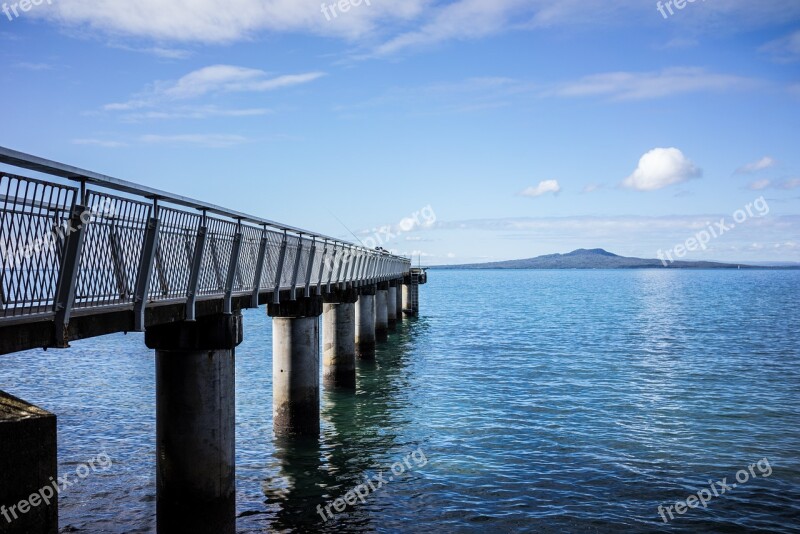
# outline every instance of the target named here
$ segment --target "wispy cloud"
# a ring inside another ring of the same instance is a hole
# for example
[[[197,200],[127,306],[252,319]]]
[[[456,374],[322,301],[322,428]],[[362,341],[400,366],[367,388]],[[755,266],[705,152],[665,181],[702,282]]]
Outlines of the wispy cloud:
[[[583,188],[580,193],[586,194],[594,192],[601,190],[605,188],[605,185],[603,184],[590,183],[583,187]]]
[[[435,9],[429,21],[417,29],[398,35],[378,46],[375,52],[378,56],[393,54],[404,49],[437,43],[452,39],[473,39],[498,33],[509,25],[513,15],[523,13],[528,10],[529,2],[522,0],[460,0]]]
[[[338,105],[334,109],[339,112],[348,113],[380,107],[398,110],[398,104],[413,104],[414,112],[429,114],[434,107],[436,113],[471,113],[507,107],[522,97],[535,95],[538,87],[535,83],[504,76],[484,76],[452,81],[434,83],[422,86],[400,87],[393,87],[374,97],[354,104]],[[424,109],[420,104],[425,103]]]
[[[748,189],[755,191],[759,191],[768,188],[771,184],[771,180],[767,179],[761,179],[753,182],[748,185]]]
[[[361,102],[335,107],[337,111],[348,113],[369,108],[395,106],[399,103],[413,104],[413,113],[430,112],[431,108],[436,108],[436,112],[453,113],[473,112],[511,106],[526,100],[556,98],[563,99],[586,98],[602,98],[614,101],[652,100],[694,93],[703,93],[754,88],[767,83],[759,80],[732,75],[711,73],[699,68],[676,67],[656,72],[619,72],[596,74],[569,81],[534,80],[500,76],[477,77],[413,87],[393,87],[382,94]]]
[[[126,44],[114,41],[108,44],[110,47],[131,52],[153,55],[164,59],[179,60],[187,59],[193,55],[192,51],[186,49],[156,46],[144,47],[130,46]]]
[[[768,42],[759,49],[761,51],[771,56],[774,61],[781,63],[790,63],[800,61],[800,30],[797,30],[792,33],[784,37]]]
[[[750,174],[758,172],[775,166],[776,162],[771,156],[766,156],[758,160],[747,164],[743,166],[736,170],[736,174]]]
[[[190,145],[214,148],[224,148],[245,143],[249,140],[243,136],[224,134],[192,134],[168,135],[148,134],[140,137],[139,140],[144,143],[151,144],[184,145]]]
[[[800,187],[800,178],[791,178],[793,179],[788,179],[781,182],[777,185],[781,189],[788,190],[792,190]]]
[[[55,65],[47,63],[25,62],[20,62],[13,65],[17,68],[25,70],[34,71],[48,71],[56,69]]]
[[[605,97],[615,100],[640,100],[660,98],[698,92],[720,91],[755,88],[762,83],[753,79],[732,75],[712,73],[702,68],[686,67],[675,67],[656,72],[613,72],[590,75],[575,81],[562,84],[549,92],[554,96],[567,97]]]
[[[659,25],[653,5],[639,0],[605,0],[599,5],[582,0],[404,0],[400,2],[372,2],[368,9],[350,9],[347,14],[328,21],[322,13],[319,0],[230,0],[222,4],[213,0],[139,0],[132,2],[85,0],[59,0],[44,10],[37,10],[32,16],[46,18],[56,24],[83,32],[119,38],[148,39],[159,45],[150,51],[159,55],[161,46],[169,58],[172,49],[163,43],[227,43],[252,39],[266,32],[302,32],[359,41],[371,49],[377,41],[376,55],[390,55],[410,48],[433,45],[448,41],[482,38],[510,31],[529,31],[585,25],[641,26],[644,19]],[[794,0],[728,0],[695,4],[691,17],[682,17],[673,21],[674,25],[715,30],[721,22],[739,30],[748,30],[769,23],[784,23],[800,15],[800,4]]]
[[[122,116],[125,121],[136,122],[150,120],[202,119],[217,117],[246,117],[263,116],[272,113],[271,109],[263,108],[227,109],[214,106],[184,106],[182,107],[170,107],[169,109],[140,111],[129,113]]]
[[[767,179],[759,179],[747,185],[748,189],[758,191],[766,189],[792,190],[800,188],[800,178],[792,178],[779,181],[774,181]]]
[[[677,148],[655,148],[642,156],[635,171],[623,181],[622,186],[640,191],[654,191],[672,185],[684,182],[693,178],[698,178],[702,176],[702,170],[697,167]]]
[[[96,146],[107,148],[118,148],[128,146],[127,143],[111,140],[103,139],[83,138],[81,139],[73,139],[72,143],[77,145]]]
[[[125,102],[107,104],[103,108],[110,111],[127,111],[155,106],[163,103],[194,99],[208,95],[225,93],[264,92],[309,83],[323,76],[323,72],[313,72],[298,74],[271,76],[263,70],[227,65],[214,65],[194,71],[175,81],[161,81],[153,83],[149,88]]]

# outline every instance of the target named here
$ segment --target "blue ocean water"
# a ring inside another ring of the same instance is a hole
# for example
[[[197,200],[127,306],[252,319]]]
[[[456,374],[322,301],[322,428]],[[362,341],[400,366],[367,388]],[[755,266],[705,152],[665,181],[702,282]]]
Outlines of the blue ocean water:
[[[357,394],[322,392],[323,435],[317,443],[290,443],[274,439],[271,426],[271,327],[263,309],[245,311],[245,341],[237,350],[237,527],[242,532],[342,531],[523,532],[734,532],[753,530],[800,533],[800,271],[432,271],[421,293],[421,317],[406,322],[378,352],[376,363],[359,363]],[[95,472],[61,494],[62,531],[113,532],[152,532],[155,528],[155,435],[154,358],[137,333],[77,342],[69,351],[34,351],[0,357],[0,388],[58,414],[60,474],[74,473],[76,466],[105,451],[114,463],[108,470]],[[326,522],[317,510],[369,479],[380,473],[387,483]],[[711,496],[703,506],[675,512],[675,503],[704,490]],[[731,487],[722,495],[720,481]]]

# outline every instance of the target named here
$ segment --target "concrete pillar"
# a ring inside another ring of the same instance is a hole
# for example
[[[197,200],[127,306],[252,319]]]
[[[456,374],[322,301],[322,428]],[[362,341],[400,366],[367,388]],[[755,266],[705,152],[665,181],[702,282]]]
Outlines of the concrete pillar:
[[[386,341],[388,338],[388,289],[380,285],[376,293],[375,300],[375,312],[376,316],[375,323],[376,341]]]
[[[235,348],[242,340],[241,314],[203,317],[194,322],[180,322],[148,328],[145,335],[146,346],[156,349],[157,530],[161,532],[236,533],[235,484]]]
[[[387,304],[388,326],[390,332],[396,331],[397,323],[397,292],[394,282],[390,282],[387,292]]]
[[[396,293],[396,317],[399,324],[403,319],[403,287],[402,280],[397,280],[395,289]]]
[[[375,298],[376,288],[374,285],[360,288],[360,295],[356,307],[356,350],[357,356],[361,359],[370,360],[375,358],[376,339],[375,322]]]
[[[403,313],[406,315],[412,316],[416,315],[413,308],[414,304],[413,301],[414,301],[412,293],[413,289],[411,283],[404,283],[402,286],[402,299]]]
[[[268,311],[273,320],[273,426],[276,436],[307,436],[318,437],[320,430],[320,408],[319,317],[322,312],[322,297],[312,297],[268,306]]]
[[[355,303],[332,303],[324,305],[323,320],[323,380],[326,387],[349,389],[355,389],[356,381],[355,356]]]
[[[58,530],[58,495],[52,483],[57,477],[57,439],[56,416],[0,391],[0,506],[0,532],[10,534],[37,533],[56,534]]]

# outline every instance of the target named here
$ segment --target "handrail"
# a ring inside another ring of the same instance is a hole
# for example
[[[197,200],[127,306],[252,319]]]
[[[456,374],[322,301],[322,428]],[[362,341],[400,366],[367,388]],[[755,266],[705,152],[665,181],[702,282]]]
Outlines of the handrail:
[[[144,329],[146,307],[173,300],[184,300],[186,320],[194,320],[197,301],[208,298],[223,298],[225,313],[231,313],[233,297],[248,297],[246,306],[257,307],[260,296],[271,293],[274,304],[287,289],[290,300],[322,293],[323,284],[329,293],[335,280],[338,288],[356,287],[399,279],[411,271],[410,259],[265,219],[5,148],[0,146],[0,163],[79,183],[79,187],[48,180],[31,178],[0,170],[0,323],[43,314],[55,316],[57,337],[64,335],[72,312],[122,305],[133,310],[136,330]]]
[[[361,250],[371,250],[353,243],[280,223],[271,220],[224,208],[220,206],[164,191],[58,162],[0,146],[0,162],[12,166],[59,177],[80,183],[97,185],[105,188],[154,200],[164,201],[174,204],[238,220],[266,226],[280,230],[354,247]],[[384,252],[380,254],[400,259],[407,259]]]

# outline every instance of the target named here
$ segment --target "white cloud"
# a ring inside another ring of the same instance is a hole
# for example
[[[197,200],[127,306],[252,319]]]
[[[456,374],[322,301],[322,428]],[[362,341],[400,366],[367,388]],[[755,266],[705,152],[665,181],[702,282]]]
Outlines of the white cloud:
[[[557,194],[562,190],[557,180],[546,180],[540,182],[536,187],[528,187],[519,194],[523,196],[535,198],[543,195],[547,193],[552,193]]]
[[[192,145],[216,148],[222,148],[240,144],[247,142],[247,138],[238,135],[218,134],[194,134],[172,135],[163,135],[151,134],[149,135],[144,135],[139,138],[141,142],[149,144],[177,144]]]
[[[329,21],[322,12],[320,0],[228,0],[223,3],[212,0],[138,0],[134,2],[115,0],[59,0],[31,11],[30,16],[41,17],[85,34],[150,39],[158,46],[149,51],[168,57],[173,53],[163,45],[170,42],[223,43],[252,39],[265,32],[300,32],[362,40],[369,45],[380,39],[378,53],[389,54],[414,46],[427,45],[452,40],[476,39],[507,31],[594,25],[617,27],[665,24],[651,3],[638,0],[605,0],[600,3],[580,0],[428,0],[376,1],[356,7]],[[691,27],[692,33],[748,30],[773,23],[784,24],[800,15],[800,4],[795,0],[728,0],[693,4],[691,16],[672,17],[671,25]]]
[[[179,101],[196,99],[205,96],[228,93],[255,92],[264,92],[311,82],[325,75],[320,72],[312,72],[271,77],[263,70],[227,65],[215,65],[196,70],[175,81],[158,81],[126,102],[106,104],[103,108],[108,111],[131,111]],[[229,110],[223,111],[206,108],[206,115],[223,116],[239,116],[251,114],[253,110]],[[167,114],[176,114],[171,104]]]
[[[227,43],[253,38],[261,32],[307,32],[323,35],[341,36],[350,39],[366,35],[374,31],[378,26],[411,19],[420,13],[429,0],[405,0],[401,2],[374,2],[351,8],[346,14],[329,21],[322,12],[320,0],[229,0],[222,2],[211,0],[138,0],[134,2],[123,2],[119,0],[58,0],[46,9],[41,9],[34,15],[44,17],[66,26],[114,36],[128,36],[151,39],[157,42]]]
[[[677,148],[656,148],[641,156],[637,170],[623,181],[623,186],[640,191],[651,191],[661,189],[668,186],[684,182],[690,179],[702,176],[702,171],[698,168]]]
[[[750,174],[773,167],[777,163],[772,157],[766,156],[759,160],[745,165],[736,170],[736,174]]]
[[[760,83],[756,80],[730,75],[710,73],[703,68],[668,68],[658,72],[614,72],[591,75],[577,81],[565,83],[550,91],[551,95],[565,97],[607,97],[613,100],[640,100],[667,97],[682,94],[705,91],[718,91],[753,88]]]

